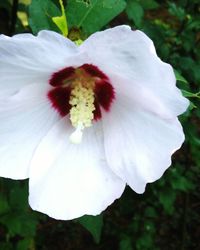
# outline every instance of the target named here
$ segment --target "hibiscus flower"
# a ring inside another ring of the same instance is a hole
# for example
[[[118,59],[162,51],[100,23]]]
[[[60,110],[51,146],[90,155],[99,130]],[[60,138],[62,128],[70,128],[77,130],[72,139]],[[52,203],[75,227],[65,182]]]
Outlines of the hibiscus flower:
[[[44,213],[56,219],[71,219],[79,217],[85,214],[92,215],[97,215],[107,208],[113,201],[121,196],[127,183],[136,193],[143,193],[146,185],[160,178],[164,172],[171,164],[171,156],[182,144],[184,140],[184,134],[177,116],[184,112],[188,106],[188,100],[183,97],[180,91],[176,86],[176,81],[172,67],[159,59],[157,55],[152,41],[141,31],[133,31],[127,26],[118,26],[92,35],[80,46],[75,45],[72,41],[52,31],[40,31],[37,37],[30,34],[21,34],[10,37],[0,35],[0,176],[15,179],[24,179],[29,178],[29,203],[33,209]]]

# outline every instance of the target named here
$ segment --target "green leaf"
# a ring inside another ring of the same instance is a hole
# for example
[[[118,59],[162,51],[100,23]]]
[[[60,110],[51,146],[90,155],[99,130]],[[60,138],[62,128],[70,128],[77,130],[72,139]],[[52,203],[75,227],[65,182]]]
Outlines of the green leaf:
[[[194,109],[198,107],[194,104],[194,103],[190,101],[189,110],[193,110]]]
[[[142,6],[137,2],[136,1],[128,0],[127,5],[126,12],[130,20],[134,21],[135,25],[139,27],[141,26],[142,20],[144,15],[144,11]]]
[[[23,186],[14,186],[13,190],[12,188],[9,194],[9,202],[11,206],[15,208],[15,212],[17,210],[21,211],[23,210],[27,210],[28,204],[27,198],[28,192],[27,187]]]
[[[19,3],[21,3],[25,5],[27,5],[31,3],[31,0],[19,0]]]
[[[10,235],[12,236],[19,235],[26,237],[31,237],[35,236],[37,223],[37,219],[29,213],[28,214],[22,213],[23,214],[13,212],[12,214],[10,211],[10,213],[0,217],[0,222],[6,226]]]
[[[65,12],[65,7],[64,9],[63,1],[61,0],[59,0],[61,8],[62,15],[61,16],[53,17],[52,16],[52,20],[57,26],[61,31],[64,36],[67,37],[68,33],[68,27],[67,20]]]
[[[181,7],[177,7],[179,6],[175,3],[171,2],[168,3],[169,7],[169,13],[172,15],[176,16],[180,21],[184,20],[184,19],[186,15],[185,10]]]
[[[176,75],[176,80],[184,83],[188,83],[188,82],[178,71],[174,69],[175,77]]]
[[[11,243],[9,242],[1,242],[0,245],[0,249],[3,250],[13,250],[13,247]]]
[[[68,23],[70,28],[74,27],[78,28],[82,28],[83,32],[87,34],[88,35],[99,30],[125,9],[126,4],[124,0],[105,0],[101,1],[97,0],[91,0],[86,2],[84,1],[73,0],[69,0],[67,6],[66,10],[67,10]]]
[[[0,193],[0,215],[8,212],[9,210],[9,206],[8,202],[6,198],[3,194]]]
[[[156,209],[155,211],[154,207],[152,207],[148,206],[145,210],[145,216],[148,217],[152,218],[156,218],[157,216]]]
[[[119,249],[122,250],[132,250],[133,249],[132,246],[131,239],[130,238],[126,236],[126,237],[123,238],[120,242],[120,244]]]
[[[159,7],[159,4],[154,0],[140,0],[140,2],[142,6],[145,10],[148,10],[155,9]]]
[[[183,90],[181,90],[184,96],[187,97],[192,98],[196,98],[200,99],[200,92],[194,93],[188,91],[181,89]]]
[[[96,243],[99,243],[100,241],[101,233],[103,225],[103,217],[102,215],[94,216],[89,216],[87,215],[82,217],[76,220],[91,233]]]
[[[36,34],[41,30],[47,29],[48,30],[53,30],[58,32],[59,30],[56,25],[52,22],[52,17],[58,16],[60,15],[60,11],[58,7],[50,0],[32,0],[32,1],[29,7],[29,24],[34,34]]]
[[[190,180],[183,176],[177,176],[177,178],[174,178],[172,182],[172,185],[173,189],[184,191],[190,190],[194,188],[194,185]]]
[[[22,240],[20,240],[17,244],[17,246],[16,250],[24,250],[31,249],[35,249],[34,244],[34,240],[31,238],[26,238]]]
[[[159,196],[159,200],[161,204],[162,204],[164,209],[166,213],[171,214],[173,213],[174,209],[174,204],[176,197],[176,193],[172,190],[166,188],[166,189],[161,192],[160,192]]]

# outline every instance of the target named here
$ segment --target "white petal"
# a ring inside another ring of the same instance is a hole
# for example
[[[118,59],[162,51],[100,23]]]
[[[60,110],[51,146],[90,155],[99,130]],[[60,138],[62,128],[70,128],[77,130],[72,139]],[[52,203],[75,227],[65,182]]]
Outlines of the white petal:
[[[68,54],[74,54],[74,53],[77,49],[77,47],[75,43],[68,39],[58,33],[51,31],[43,30],[38,33],[38,38],[43,40],[43,41],[47,42],[51,44],[51,46],[58,46],[56,47],[59,53],[61,53],[61,51],[59,50],[65,51],[65,54],[67,50],[68,52]]]
[[[30,170],[30,190],[29,203],[33,209],[45,213],[54,218],[59,219],[72,219],[87,214],[92,215],[96,215],[100,213],[117,198],[120,197],[124,189],[125,185],[108,167],[105,160],[105,156],[103,148],[101,124],[95,124],[92,128],[85,129],[82,142],[80,145],[70,143],[69,139],[70,135],[73,131],[69,122],[68,118],[63,118],[45,137],[35,153]]]
[[[182,95],[179,89],[177,89],[175,85],[176,81],[172,67],[168,64],[164,63],[157,57],[153,43],[142,31],[133,31],[127,26],[119,26],[102,32],[98,32],[89,37],[80,47],[80,51],[87,51],[88,54],[92,63],[98,66],[109,76],[114,87],[115,87],[121,84],[121,89],[126,88],[127,95],[135,102],[139,102],[142,107],[147,108],[153,112],[159,113],[165,118],[174,117],[184,112],[188,106],[189,102]],[[125,82],[123,84],[117,82]]]
[[[5,100],[0,100],[0,176],[16,179],[23,179],[28,178],[28,170],[30,161],[34,151],[42,138],[53,124],[58,120],[58,115],[52,108],[46,96],[48,86],[39,83],[37,84],[29,85],[21,90],[19,92]]]
[[[29,34],[25,34],[17,35],[10,38],[1,34],[0,38],[0,98],[14,93],[22,87],[28,84],[32,84],[40,81],[47,83],[52,73],[63,68],[63,67],[72,66],[75,60],[78,55],[77,47],[69,40],[58,34],[54,32],[46,31],[41,31],[37,37]]]
[[[103,121],[105,146],[106,157],[109,165],[116,174],[130,185],[132,189],[139,193],[143,193],[145,189],[145,185],[150,182],[152,182],[160,178],[164,172],[171,164],[171,156],[176,150],[180,148],[184,140],[184,136],[181,125],[177,119],[167,120],[162,119],[154,114],[147,112],[136,107],[132,107],[125,98],[121,98],[113,104],[111,112],[104,114],[102,121]]]

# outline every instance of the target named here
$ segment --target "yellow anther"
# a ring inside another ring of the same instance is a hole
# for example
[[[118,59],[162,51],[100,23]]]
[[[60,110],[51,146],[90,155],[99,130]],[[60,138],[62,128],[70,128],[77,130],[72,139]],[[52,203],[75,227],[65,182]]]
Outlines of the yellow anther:
[[[71,92],[70,100],[69,102],[72,107],[71,106],[70,113],[70,118],[72,125],[76,128],[75,132],[71,134],[70,140],[74,143],[80,143],[81,141],[82,136],[82,132],[85,127],[89,127],[92,126],[92,120],[94,119],[94,115],[93,113],[95,109],[94,103],[95,99],[93,88],[94,84],[94,82],[90,80],[86,82],[86,79],[77,78],[72,84],[73,88]]]

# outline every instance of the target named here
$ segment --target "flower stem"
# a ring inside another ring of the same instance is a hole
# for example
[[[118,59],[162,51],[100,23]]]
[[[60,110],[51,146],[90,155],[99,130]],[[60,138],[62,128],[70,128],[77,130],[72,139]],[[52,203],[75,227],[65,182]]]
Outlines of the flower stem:
[[[11,21],[9,35],[13,35],[15,32],[15,28],[17,19],[17,15],[18,5],[19,1],[17,0],[13,0],[12,10],[11,15]]]

